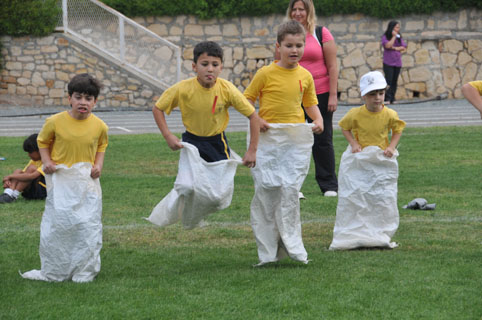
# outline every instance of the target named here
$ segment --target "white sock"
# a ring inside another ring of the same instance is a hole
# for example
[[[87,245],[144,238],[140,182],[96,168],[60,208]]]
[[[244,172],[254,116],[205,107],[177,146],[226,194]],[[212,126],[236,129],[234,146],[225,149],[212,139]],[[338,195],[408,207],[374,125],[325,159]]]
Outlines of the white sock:
[[[5,190],[4,188],[4,193],[8,195],[13,197],[14,190],[13,190],[10,188],[6,188]]]
[[[13,190],[12,198],[13,196],[16,200],[19,196],[20,194],[20,191],[17,190]]]

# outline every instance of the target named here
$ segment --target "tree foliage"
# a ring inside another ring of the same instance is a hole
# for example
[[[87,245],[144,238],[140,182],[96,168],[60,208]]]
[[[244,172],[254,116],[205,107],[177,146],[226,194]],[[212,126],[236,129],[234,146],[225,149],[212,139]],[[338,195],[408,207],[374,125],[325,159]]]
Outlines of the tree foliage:
[[[169,0],[103,0],[103,2],[126,15],[131,17],[140,16],[162,16],[193,15],[202,19],[235,17],[240,16],[259,16],[273,14],[284,14],[290,0],[179,0],[175,1]],[[482,9],[482,1],[477,0],[376,0],[313,0],[318,16],[329,16],[337,14],[348,14],[361,13],[369,16],[381,18],[393,18],[411,14],[430,14],[436,11],[443,11],[452,12],[464,8],[475,8]]]
[[[42,36],[52,33],[56,27],[57,19],[60,9],[57,5],[57,0],[0,0],[0,35],[22,36],[25,35]]]

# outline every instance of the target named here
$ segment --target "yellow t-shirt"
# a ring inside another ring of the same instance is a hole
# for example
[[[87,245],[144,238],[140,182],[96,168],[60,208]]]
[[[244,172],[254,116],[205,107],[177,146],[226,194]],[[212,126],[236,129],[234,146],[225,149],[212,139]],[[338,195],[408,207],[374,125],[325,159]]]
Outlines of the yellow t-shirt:
[[[269,123],[304,123],[305,119],[303,110],[301,104],[307,107],[310,107],[318,104],[313,78],[310,72],[299,65],[296,68],[288,69],[278,66],[275,61],[268,66],[262,67],[255,75],[253,79],[244,93],[245,97],[255,102],[259,98],[259,116]]]
[[[187,131],[198,136],[208,137],[217,135],[223,132],[226,128],[229,122],[229,116],[228,109],[231,105],[242,114],[248,117],[256,110],[254,108],[234,85],[225,79],[218,78],[215,84],[212,88],[205,88],[200,85],[196,77],[179,82],[165,91],[158,100],[155,105],[158,109],[169,115],[174,108],[179,107],[181,112],[183,123]]]
[[[475,81],[469,82],[470,85],[474,87],[474,88],[478,90],[479,94],[482,96],[482,80],[477,80],[479,81]]]
[[[378,112],[369,112],[364,104],[363,106],[354,108],[348,111],[345,115],[339,122],[339,126],[344,130],[351,131],[354,137],[363,148],[367,146],[377,146],[384,150],[388,147],[389,144],[388,135],[391,130],[393,134],[402,132],[405,126],[405,122],[399,119],[397,112],[385,106]]]
[[[50,148],[51,158],[56,164],[64,164],[70,167],[74,164],[80,162],[89,162],[94,165],[95,157],[97,152],[105,152],[108,144],[108,127],[104,122],[93,114],[84,120],[79,120],[72,118],[66,110],[47,118],[44,125],[38,136],[37,140],[39,148]]]
[[[40,173],[44,176],[46,176],[45,175],[42,169],[42,161],[40,160],[36,161],[30,160],[23,170],[21,171],[25,172],[30,165],[34,165]]]

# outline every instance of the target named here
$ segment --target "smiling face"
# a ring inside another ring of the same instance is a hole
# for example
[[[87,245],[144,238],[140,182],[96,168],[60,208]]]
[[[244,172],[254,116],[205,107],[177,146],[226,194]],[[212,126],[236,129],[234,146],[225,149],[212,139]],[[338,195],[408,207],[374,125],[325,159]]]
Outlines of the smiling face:
[[[209,56],[207,53],[202,53],[198,58],[197,62],[192,64],[193,69],[196,73],[198,82],[205,88],[212,88],[215,84],[218,77],[222,70],[222,60],[218,57]]]
[[[369,92],[365,95],[363,97],[366,106],[369,111],[373,112],[377,112],[381,110],[382,108],[383,103],[385,95],[385,89],[382,89],[378,90],[374,90]]]
[[[293,6],[291,13],[291,17],[292,19],[297,21],[305,27],[306,27],[307,19],[307,11],[306,11],[304,3],[301,1],[297,1]]]
[[[281,42],[276,44],[280,54],[280,60],[278,63],[278,65],[284,68],[290,69],[294,68],[298,65],[298,61],[302,58],[304,51],[305,42],[305,38],[303,34],[286,34],[284,38]]]
[[[72,117],[78,120],[82,120],[89,117],[97,101],[95,97],[91,95],[83,93],[74,92],[68,99],[71,105],[71,109],[69,113]]]

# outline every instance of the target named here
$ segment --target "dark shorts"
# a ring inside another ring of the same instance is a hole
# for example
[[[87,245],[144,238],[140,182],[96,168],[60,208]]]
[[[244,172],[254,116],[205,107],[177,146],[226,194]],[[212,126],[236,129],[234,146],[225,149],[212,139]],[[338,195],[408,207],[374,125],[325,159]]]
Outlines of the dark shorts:
[[[182,141],[187,142],[197,147],[199,151],[201,158],[208,162],[214,162],[222,160],[230,159],[230,151],[226,137],[224,132],[215,136],[207,137],[203,137],[195,135],[186,131],[186,132],[182,134]]]
[[[41,176],[33,181],[32,182],[29,187],[25,189],[22,193],[22,196],[27,199],[31,200],[40,199],[45,199],[47,195],[46,188],[45,179],[43,175],[41,175]]]

